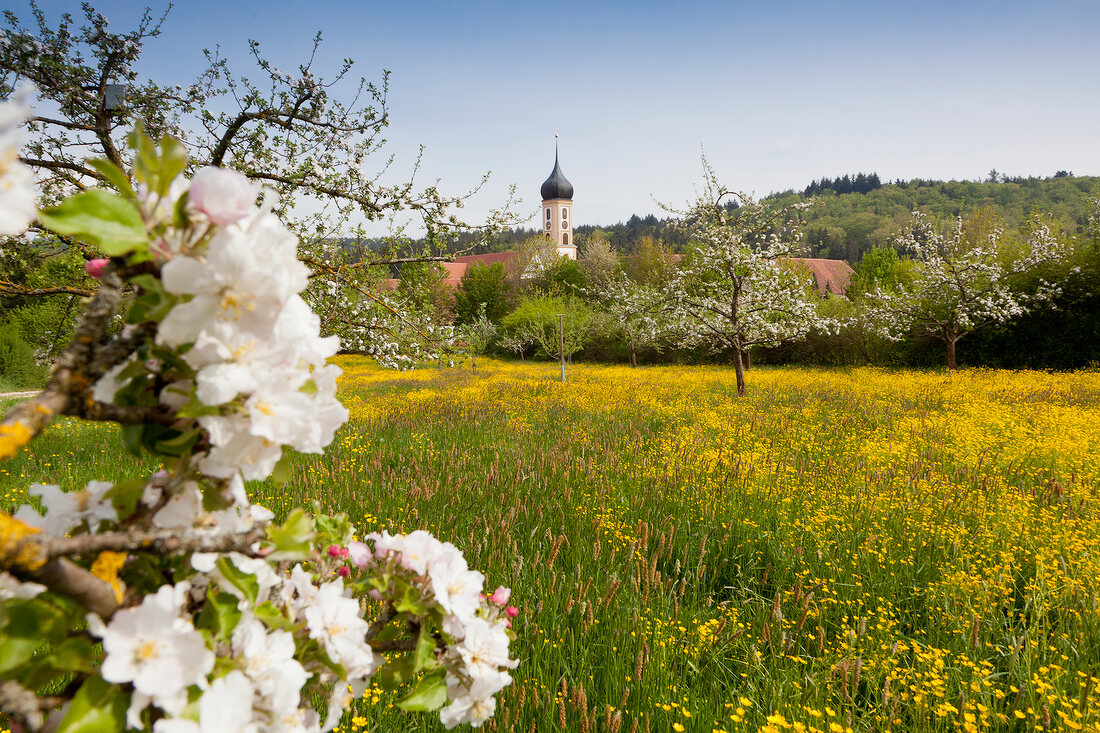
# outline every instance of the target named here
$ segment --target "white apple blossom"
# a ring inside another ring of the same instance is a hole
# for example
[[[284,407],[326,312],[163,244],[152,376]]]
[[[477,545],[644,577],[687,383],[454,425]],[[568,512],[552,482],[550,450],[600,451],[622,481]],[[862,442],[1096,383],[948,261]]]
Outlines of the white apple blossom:
[[[466,636],[451,649],[462,659],[465,672],[474,678],[496,673],[500,667],[514,668],[518,663],[508,657],[509,640],[506,623],[502,620],[491,622],[477,616],[464,624]]]
[[[440,719],[446,728],[450,729],[462,724],[469,724],[474,727],[478,727],[494,714],[496,706],[494,695],[512,682],[511,676],[507,672],[493,671],[482,675],[465,684],[452,677],[448,686],[448,694],[452,702],[440,711]]]
[[[189,203],[208,218],[213,225],[222,227],[237,223],[248,216],[254,208],[256,199],[260,191],[259,186],[251,182],[241,173],[230,170],[207,166],[196,172],[191,180]]]
[[[312,603],[305,607],[303,614],[308,628],[310,637],[319,641],[332,660],[345,666],[350,678],[364,678],[370,675],[379,664],[367,642],[366,635],[369,625],[363,618],[358,601],[346,595],[342,578],[320,586]]]
[[[109,482],[92,480],[83,489],[73,492],[64,492],[58,485],[34,484],[28,489],[28,494],[39,497],[46,512],[43,516],[28,505],[24,505],[15,514],[16,518],[52,536],[62,536],[79,527],[91,530],[96,529],[101,521],[118,521],[117,512],[110,500],[104,496],[114,485]]]
[[[283,630],[268,631],[264,625],[254,617],[250,616],[242,619],[232,634],[232,647],[234,654],[244,661],[244,672],[255,685],[256,692],[262,699],[263,706],[278,717],[297,710],[300,704],[300,690],[310,675],[294,657],[296,648],[292,634]]]
[[[260,727],[255,718],[253,707],[254,689],[252,684],[242,672],[235,670],[213,681],[198,701],[198,721],[180,717],[159,720],[154,724],[153,733],[259,733]]]
[[[178,700],[188,687],[200,684],[214,667],[214,654],[207,647],[204,637],[195,630],[190,620],[181,615],[181,606],[190,586],[186,581],[173,586],[164,585],[154,594],[145,597],[139,606],[118,611],[106,626],[94,613],[88,616],[88,630],[102,640],[105,657],[100,672],[106,681],[118,684],[132,683],[137,691],[163,707],[162,701]]]
[[[433,609],[417,632],[452,643],[435,656],[445,669],[451,703],[440,716],[448,728],[463,721],[478,726],[496,710],[493,696],[511,682],[508,621],[501,617],[501,588],[489,603],[481,596],[485,576],[469,569],[459,549],[421,530],[405,535],[371,534],[375,549],[353,541],[345,553],[338,545],[284,576],[258,542],[249,552],[191,553],[189,567],[173,565],[171,572],[189,580],[163,586],[136,606],[117,610],[107,623],[89,613],[88,632],[102,640],[104,657],[98,671],[106,682],[126,686],[128,726],[145,728],[152,705],[155,733],[313,733],[334,728],[354,696],[361,694],[384,659],[372,650],[361,603],[343,583],[350,570],[341,564],[348,556],[359,567],[382,565],[421,595],[420,602]],[[152,249],[166,291],[181,297],[160,323],[156,337],[159,347],[178,350],[173,357],[157,350],[143,362],[129,360],[109,371],[95,386],[92,396],[100,402],[122,401],[120,373],[143,369],[159,378],[155,402],[174,411],[202,408],[173,416],[182,433],[196,425],[206,432],[187,455],[145,481],[132,525],[177,531],[184,537],[241,533],[271,520],[273,513],[249,502],[243,480],[267,478],[288,446],[302,452],[322,452],[349,414],[335,398],[339,369],[326,363],[339,347],[336,337],[320,337],[320,321],[301,296],[308,272],[296,259],[296,241],[267,208],[256,208],[244,192],[248,182],[207,170],[190,186],[190,213],[198,227],[169,227]],[[50,484],[31,487],[46,509],[45,516],[25,506],[15,515],[52,534],[117,528],[118,513],[106,495],[111,483],[94,481],[72,494]],[[160,200],[138,191],[144,218],[161,228],[187,184],[182,178]],[[1,574],[0,599],[34,597],[42,588]],[[226,603],[225,592],[236,598],[239,616],[209,618],[207,603]],[[322,684],[333,686],[323,726],[311,703]],[[255,582],[256,594],[240,590],[222,559]],[[204,509],[204,491],[219,490],[227,508]]]
[[[0,602],[10,599],[28,599],[33,598],[46,590],[45,586],[36,583],[28,582],[22,582],[6,571],[0,571]]]
[[[400,549],[401,555],[400,561],[403,566],[419,575],[425,575],[429,564],[442,552],[442,544],[428,532],[421,530],[417,530],[404,536]]]
[[[268,339],[285,302],[305,287],[308,270],[294,257],[296,239],[276,221],[274,227],[267,219],[275,219],[271,213],[260,211],[245,230],[235,227],[218,230],[201,256],[179,256],[164,265],[161,274],[165,289],[172,294],[194,296],[189,300],[174,307],[160,324],[157,338],[159,343],[176,346],[194,342],[202,331],[218,321],[227,322],[260,339]]]
[[[440,720],[447,731],[463,724],[468,724],[475,728],[480,726],[495,714],[496,706],[496,698],[491,696],[483,697],[463,696],[454,699],[440,711]]]
[[[208,475],[220,478],[228,478],[240,473],[246,480],[262,480],[271,474],[282,455],[282,445],[260,436],[252,435],[249,431],[250,424],[246,416],[205,416],[199,419],[200,425],[208,431],[214,446],[200,463],[201,470]]]
[[[458,617],[464,624],[473,618],[481,603],[480,597],[484,582],[484,574],[469,570],[465,559],[456,547],[454,552],[441,552],[428,569],[428,573],[436,600],[446,613]]]
[[[24,140],[20,127],[31,114],[30,102],[37,89],[31,84],[26,83],[19,85],[10,99],[0,104],[0,235],[16,235],[22,233],[36,216],[36,195],[33,175],[31,169],[19,160],[19,152]]]

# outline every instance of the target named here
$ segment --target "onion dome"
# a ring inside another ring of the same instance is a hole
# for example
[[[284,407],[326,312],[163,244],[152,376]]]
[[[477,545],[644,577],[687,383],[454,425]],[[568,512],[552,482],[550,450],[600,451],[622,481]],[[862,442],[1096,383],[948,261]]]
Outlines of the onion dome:
[[[572,199],[574,190],[572,185],[564,176],[559,166],[558,159],[557,150],[555,150],[555,164],[552,172],[548,178],[541,186],[542,200],[563,199]]]

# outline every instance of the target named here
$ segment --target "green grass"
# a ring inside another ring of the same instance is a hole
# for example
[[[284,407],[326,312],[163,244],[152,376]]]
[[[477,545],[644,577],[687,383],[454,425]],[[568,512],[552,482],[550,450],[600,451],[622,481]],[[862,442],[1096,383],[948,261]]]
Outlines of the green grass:
[[[251,485],[252,496],[281,514],[317,499],[325,510],[346,512],[363,531],[427,529],[459,546],[492,587],[508,584],[521,611],[513,653],[521,662],[488,730],[740,730],[850,727],[856,730],[1019,730],[1098,725],[1100,702],[1093,676],[1100,667],[1097,530],[1100,376],[972,372],[962,375],[851,370],[753,370],[746,400],[733,396],[732,373],[722,369],[574,367],[562,386],[553,366],[488,364],[476,377],[464,371],[387,374],[348,358],[342,395],[354,415],[324,456],[299,456],[286,486]],[[72,487],[97,477],[138,475],[155,467],[126,455],[113,427],[58,423],[21,456],[0,465],[0,495],[9,507],[31,481],[51,480]],[[343,730],[438,730],[434,717],[402,714],[385,694],[368,695],[344,721]]]

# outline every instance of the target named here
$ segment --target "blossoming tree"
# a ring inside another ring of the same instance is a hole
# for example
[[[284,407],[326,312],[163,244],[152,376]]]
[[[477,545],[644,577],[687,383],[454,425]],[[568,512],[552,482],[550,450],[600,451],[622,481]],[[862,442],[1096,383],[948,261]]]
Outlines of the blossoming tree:
[[[300,256],[312,270],[304,297],[321,317],[324,333],[340,335],[345,348],[372,354],[387,366],[407,367],[423,356],[451,346],[451,332],[435,323],[428,312],[376,287],[389,264],[440,259],[456,234],[473,230],[488,233],[515,223],[511,198],[478,224],[462,221],[459,210],[488,177],[462,194],[445,194],[435,185],[417,186],[418,158],[405,181],[389,184],[382,180],[393,159],[371,164],[383,152],[383,134],[389,123],[387,71],[376,84],[350,78],[353,62],[347,59],[327,78],[314,68],[321,37],[318,33],[310,59],[291,72],[276,68],[263,54],[257,41],[248,45],[257,68],[256,82],[235,74],[217,53],[206,52],[207,65],[194,83],[179,87],[141,78],[136,67],[146,46],[160,35],[167,12],[158,18],[147,10],[131,31],[115,32],[102,14],[86,3],[82,25],[65,14],[55,26],[32,0],[32,22],[25,25],[13,11],[5,12],[6,27],[0,34],[0,97],[20,78],[36,83],[44,110],[30,116],[28,141],[20,159],[36,174],[44,204],[51,204],[76,191],[115,183],[107,166],[129,171],[139,161],[124,142],[128,131],[140,122],[153,137],[168,133],[186,143],[188,173],[206,166],[231,168],[281,194],[271,206],[300,241]],[[347,247],[347,238],[362,233],[362,224],[402,216],[425,231],[425,246],[411,247],[400,222],[395,222],[386,248]],[[83,284],[56,283],[57,288],[30,288],[0,279],[0,294],[27,296],[84,296]],[[104,255],[96,244],[62,235],[62,246],[79,249],[88,260]],[[51,238],[61,233],[39,230]]]
[[[658,289],[647,283],[636,283],[620,270],[610,275],[595,289],[589,294],[598,299],[600,309],[611,321],[630,350],[631,365],[637,367],[637,351],[639,347],[660,345],[663,339],[672,339],[677,336],[675,319],[669,317],[667,303]]]
[[[22,730],[74,733],[137,730],[174,733],[330,731],[353,699],[372,681],[403,693],[398,705],[410,711],[438,710],[443,725],[480,724],[495,712],[495,694],[511,682],[509,589],[483,594],[484,575],[469,568],[460,550],[423,532],[358,534],[345,517],[294,511],[279,525],[268,510],[249,502],[243,482],[279,476],[288,449],[320,454],[348,415],[335,396],[338,368],[326,363],[339,346],[336,338],[321,336],[319,319],[301,297],[311,273],[297,258],[297,241],[274,214],[272,195],[256,207],[254,184],[237,172],[204,166],[188,181],[183,145],[167,135],[156,145],[138,131],[129,137],[136,156],[132,180],[110,161],[94,165],[117,190],[89,189],[36,214],[42,228],[93,246],[108,257],[89,261],[87,271],[101,283],[41,395],[12,409],[0,422],[0,460],[13,455],[59,414],[117,422],[129,447],[158,457],[163,468],[150,476],[117,477],[70,490],[45,483],[29,487],[38,502],[0,516],[0,708]],[[0,229],[16,233],[35,217],[29,173],[16,158],[17,121],[27,114],[26,91],[0,109]],[[122,333],[108,339],[107,324],[124,298],[131,300]]]
[[[677,212],[696,246],[691,256],[686,257],[665,290],[673,318],[684,327],[684,344],[705,343],[733,350],[738,395],[745,395],[744,359],[748,346],[771,345],[805,336],[812,328],[831,329],[833,324],[818,313],[818,298],[804,271],[783,261],[795,254],[801,234],[800,213],[805,204],[773,207],[722,187],[707,161],[703,160],[705,189],[690,210]],[[722,204],[730,196],[738,199],[736,208]]]
[[[1034,304],[1048,302],[1058,289],[1043,280],[1035,293],[1022,292],[1014,287],[1014,279],[1062,257],[1066,252],[1065,243],[1039,217],[1033,220],[1030,234],[1017,252],[1005,240],[1003,229],[995,226],[975,236],[968,236],[962,217],[958,217],[950,234],[941,233],[921,212],[914,212],[912,227],[895,241],[895,246],[913,252],[918,263],[913,285],[900,284],[890,290],[879,287],[864,295],[865,320],[887,338],[897,339],[912,331],[930,335],[944,342],[948,369],[957,369],[956,345],[969,333],[1023,314]]]

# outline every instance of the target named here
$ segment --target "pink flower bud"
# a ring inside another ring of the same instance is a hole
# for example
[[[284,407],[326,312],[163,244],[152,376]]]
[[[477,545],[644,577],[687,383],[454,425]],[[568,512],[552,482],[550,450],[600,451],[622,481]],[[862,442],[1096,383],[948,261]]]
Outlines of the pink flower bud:
[[[503,586],[498,586],[489,599],[489,600],[496,605],[503,606],[508,602],[512,591],[508,588]]]
[[[372,589],[368,591],[368,596],[372,599],[376,601],[382,601],[383,599],[381,592],[376,589]]]
[[[350,569],[347,565],[338,568],[337,573],[340,577],[346,578],[350,576]]]
[[[517,607],[513,606],[509,606],[505,609],[505,613],[511,618],[515,618],[518,615],[519,611]]]
[[[199,170],[192,178],[189,195],[190,202],[216,226],[226,226],[236,223],[250,215],[253,210],[259,188],[239,172],[211,167],[206,167]]]
[[[104,258],[99,258],[90,260],[85,263],[85,272],[91,277],[95,279],[101,279],[109,263],[109,260]]]
[[[351,560],[357,567],[361,568],[370,563],[373,559],[371,550],[366,544],[354,541],[349,543],[346,551]]]
[[[341,548],[337,545],[331,545],[326,548],[327,553],[330,557],[335,558],[340,557],[341,553]]]

